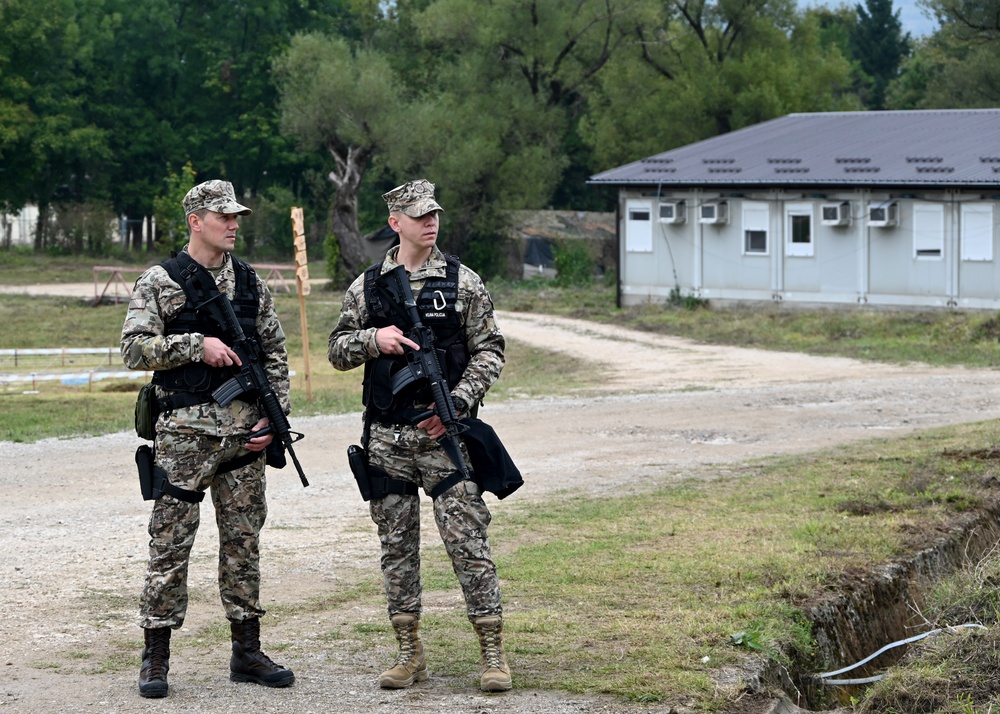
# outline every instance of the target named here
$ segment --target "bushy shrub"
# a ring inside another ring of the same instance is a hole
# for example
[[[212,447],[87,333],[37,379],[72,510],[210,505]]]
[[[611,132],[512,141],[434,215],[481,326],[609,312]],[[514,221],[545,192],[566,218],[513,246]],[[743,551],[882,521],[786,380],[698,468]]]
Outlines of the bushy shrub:
[[[553,247],[553,257],[557,273],[553,283],[560,287],[578,287],[590,285],[593,281],[595,270],[595,261],[588,242],[580,240],[565,240],[556,242]]]

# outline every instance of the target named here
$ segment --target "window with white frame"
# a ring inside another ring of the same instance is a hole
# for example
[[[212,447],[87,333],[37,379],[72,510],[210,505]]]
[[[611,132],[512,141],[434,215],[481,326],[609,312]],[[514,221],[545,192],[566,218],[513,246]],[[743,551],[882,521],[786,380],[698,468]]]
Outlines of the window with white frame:
[[[918,259],[941,259],[943,255],[944,239],[944,205],[927,203],[916,203],[913,210],[914,238],[914,256]]]
[[[652,201],[628,200],[626,204],[625,246],[626,252],[652,252],[653,223],[652,218]]]
[[[814,253],[813,224],[813,205],[809,203],[788,203],[786,207],[785,231],[786,235],[786,255],[796,257],[812,257]]]
[[[743,254],[768,255],[769,205],[766,203],[744,202],[742,206]]]
[[[961,257],[962,261],[981,261],[985,262],[993,260],[994,226],[994,214],[993,205],[989,203],[966,203],[961,205],[960,222],[960,235]]]

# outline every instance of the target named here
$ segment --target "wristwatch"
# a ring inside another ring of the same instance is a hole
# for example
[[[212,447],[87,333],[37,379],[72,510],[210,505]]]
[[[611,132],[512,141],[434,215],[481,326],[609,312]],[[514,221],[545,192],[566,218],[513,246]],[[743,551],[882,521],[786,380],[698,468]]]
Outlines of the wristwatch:
[[[467,414],[469,410],[469,405],[463,398],[459,397],[452,397],[452,401],[457,415]]]

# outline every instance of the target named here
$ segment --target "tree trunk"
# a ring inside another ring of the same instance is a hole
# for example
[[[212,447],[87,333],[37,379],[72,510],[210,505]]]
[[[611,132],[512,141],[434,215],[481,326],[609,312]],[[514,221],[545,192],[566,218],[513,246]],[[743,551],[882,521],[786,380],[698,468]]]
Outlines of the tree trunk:
[[[34,247],[36,252],[42,252],[46,246],[46,235],[45,228],[47,223],[48,209],[48,204],[39,204],[34,240]]]
[[[150,215],[146,217],[146,252],[152,253],[154,249],[155,238],[153,217]]]
[[[346,151],[329,149],[335,160],[337,168],[329,174],[328,178],[337,187],[331,212],[331,228],[338,241],[340,248],[340,265],[348,277],[356,276],[368,263],[368,258],[364,248],[358,222],[358,193],[371,148],[350,147]]]
[[[358,224],[357,207],[357,193],[350,196],[344,196],[338,190],[331,213],[331,228],[338,241],[340,248],[340,263],[347,276],[356,276],[369,262],[362,243],[362,238]]]
[[[140,219],[136,220],[129,220],[127,223],[128,228],[127,232],[129,236],[129,244],[132,250],[139,251],[142,247],[142,229],[143,221]]]

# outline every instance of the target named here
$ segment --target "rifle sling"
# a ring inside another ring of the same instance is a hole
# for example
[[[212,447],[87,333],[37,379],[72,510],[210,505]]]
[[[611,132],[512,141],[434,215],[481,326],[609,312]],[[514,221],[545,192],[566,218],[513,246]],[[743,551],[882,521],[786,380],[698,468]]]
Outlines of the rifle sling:
[[[455,471],[436,485],[430,492],[430,496],[435,500],[459,483],[468,479],[461,471]]]

